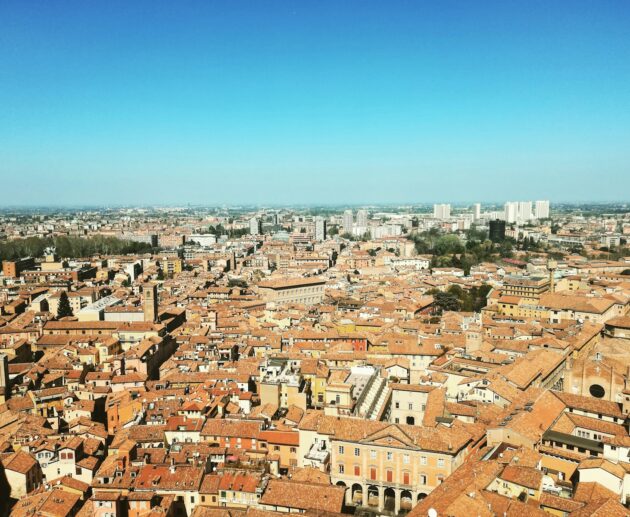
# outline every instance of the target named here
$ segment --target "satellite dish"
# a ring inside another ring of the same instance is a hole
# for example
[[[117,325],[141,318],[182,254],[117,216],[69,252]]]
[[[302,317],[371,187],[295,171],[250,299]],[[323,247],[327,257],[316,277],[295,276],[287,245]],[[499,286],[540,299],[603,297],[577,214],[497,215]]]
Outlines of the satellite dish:
[[[434,508],[430,508],[428,511],[428,517],[438,517],[438,513]]]

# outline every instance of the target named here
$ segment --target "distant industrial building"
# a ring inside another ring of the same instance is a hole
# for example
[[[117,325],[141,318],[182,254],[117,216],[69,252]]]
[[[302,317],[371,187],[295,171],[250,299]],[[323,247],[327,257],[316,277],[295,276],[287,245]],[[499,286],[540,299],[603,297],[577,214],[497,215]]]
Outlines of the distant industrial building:
[[[489,222],[489,237],[492,242],[500,242],[505,239],[506,227],[506,221],[497,219],[496,219]]]

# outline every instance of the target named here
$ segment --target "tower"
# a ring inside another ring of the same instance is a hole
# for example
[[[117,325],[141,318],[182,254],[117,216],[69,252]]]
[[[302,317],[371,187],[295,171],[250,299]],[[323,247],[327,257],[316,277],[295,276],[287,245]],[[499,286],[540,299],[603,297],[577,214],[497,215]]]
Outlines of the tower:
[[[505,240],[506,221],[497,219],[489,221],[489,237],[491,241],[496,243]]]
[[[143,285],[143,294],[144,298],[143,303],[144,317],[144,321],[153,323],[157,322],[158,314],[158,302],[157,285],[152,283]]]

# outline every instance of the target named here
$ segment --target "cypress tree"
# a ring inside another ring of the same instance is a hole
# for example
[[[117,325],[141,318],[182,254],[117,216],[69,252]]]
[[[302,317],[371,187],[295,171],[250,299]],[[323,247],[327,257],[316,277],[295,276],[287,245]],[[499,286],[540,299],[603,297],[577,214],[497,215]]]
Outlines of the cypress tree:
[[[71,316],[73,316],[73,312],[66,292],[65,290],[61,292],[58,306],[57,317],[60,318]]]

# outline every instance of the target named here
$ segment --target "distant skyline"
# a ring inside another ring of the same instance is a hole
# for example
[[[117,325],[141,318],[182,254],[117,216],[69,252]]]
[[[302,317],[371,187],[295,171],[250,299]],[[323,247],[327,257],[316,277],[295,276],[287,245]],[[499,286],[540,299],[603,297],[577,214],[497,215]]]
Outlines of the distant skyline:
[[[0,207],[24,205],[277,205],[396,204],[549,199],[553,202],[623,201],[630,189],[630,1],[435,1],[266,1],[90,2],[6,0],[0,3]]]

